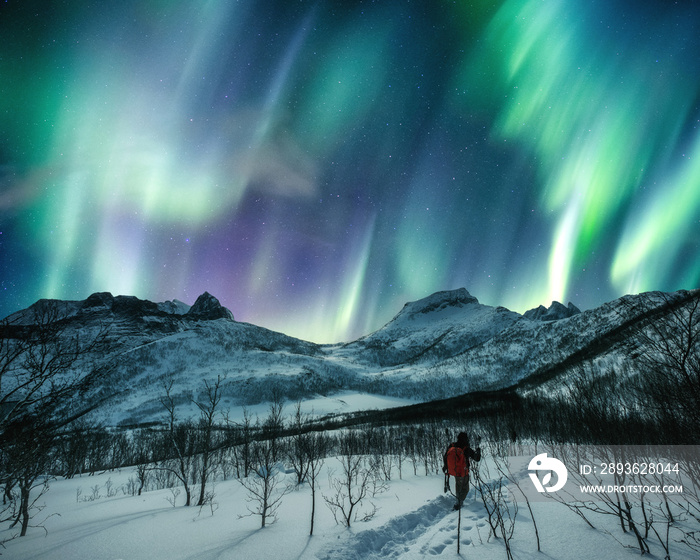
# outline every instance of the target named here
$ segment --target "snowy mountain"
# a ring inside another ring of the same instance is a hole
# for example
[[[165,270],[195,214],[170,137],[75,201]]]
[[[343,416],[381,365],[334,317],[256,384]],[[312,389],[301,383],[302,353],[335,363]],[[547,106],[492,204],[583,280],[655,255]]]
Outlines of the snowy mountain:
[[[579,312],[571,303],[568,308],[556,303],[548,310],[521,315],[501,307],[482,305],[465,289],[439,292],[405,306],[391,321],[375,332],[347,344],[318,345],[237,320],[209,293],[202,294],[191,308],[181,302],[154,303],[133,297],[98,293],[82,301],[41,301],[7,318],[6,336],[21,336],[21,328],[31,324],[46,308],[54,307],[66,325],[64,336],[75,336],[107,327],[112,350],[101,359],[114,361],[114,368],[95,394],[111,396],[95,414],[107,425],[128,425],[161,420],[163,410],[160,400],[166,383],[172,383],[174,397],[186,407],[203,389],[203,381],[225,376],[228,382],[223,404],[227,406],[250,406],[282,395],[287,401],[306,400],[348,392],[404,398],[406,402],[430,401],[475,391],[551,383],[583,360],[606,365],[627,360],[635,345],[623,333],[650,311],[635,302],[649,295],[626,296],[595,309]],[[697,292],[679,292],[670,296],[680,305]],[[665,298],[658,298],[659,313],[664,313]]]
[[[679,430],[652,432],[659,417],[632,415],[621,409],[623,376],[631,377],[644,340],[639,328],[666,324],[696,336],[698,322],[684,323],[698,308],[699,291],[626,296],[595,309],[556,319],[553,314],[521,315],[503,308],[483,305],[465,289],[437,293],[406,305],[386,326],[349,344],[317,345],[239,321],[210,294],[202,294],[191,307],[179,302],[157,303],[99,292],[80,302],[42,300],[0,323],[0,373],[8,373],[8,350],[16,340],[40,334],[47,321],[60,327],[50,333],[69,341],[107,331],[107,351],[75,362],[81,367],[110,363],[107,376],[80,396],[88,402],[102,403],[69,432],[56,435],[51,462],[36,462],[39,439],[22,437],[24,422],[3,426],[17,458],[32,476],[32,494],[41,501],[25,538],[9,522],[0,528],[0,542],[12,558],[270,558],[424,558],[429,556],[499,558],[512,549],[517,558],[630,558],[641,551],[691,560],[697,556],[697,522],[683,505],[697,499],[697,485],[682,484],[691,500],[659,502],[653,496],[641,507],[619,502],[578,485],[591,482],[578,467],[583,447],[615,453],[603,445],[572,447],[568,454],[561,442],[587,442],[599,434],[591,426],[635,444],[635,428],[642,429],[642,442],[666,441]],[[470,493],[459,512],[444,487],[442,456],[451,436],[465,429],[483,437],[481,461],[472,463]],[[533,459],[547,451],[566,461],[569,488],[590,494],[590,508],[539,495],[535,486],[524,503]],[[601,386],[614,400],[591,399],[590,385],[583,386],[583,398],[576,401],[566,387],[584,362],[588,371],[602,377],[616,370],[614,383]],[[209,432],[195,402],[207,404],[207,387],[221,375],[228,381],[218,410],[224,429]],[[696,473],[696,454],[686,451],[697,438],[692,429],[680,438],[681,473]],[[316,448],[313,479],[300,483],[297,449],[310,449]],[[48,464],[62,475],[48,488],[37,482]],[[613,504],[627,516],[626,526],[650,527],[644,538],[621,526]],[[186,499],[197,486],[207,498],[201,506],[181,507]],[[269,401],[280,396],[286,400],[276,429]],[[349,502],[351,489],[357,500],[351,523],[337,513]],[[327,418],[332,414],[395,406],[396,410]],[[50,340],[34,357],[51,361],[55,347]],[[174,420],[169,432],[161,399],[172,408]],[[679,333],[651,329],[664,343]],[[304,399],[304,410],[295,421],[293,401]],[[317,507],[319,512],[310,538],[306,528]],[[634,402],[645,413],[649,394]],[[261,529],[260,514],[277,523]],[[270,497],[279,507],[260,510]],[[189,416],[199,419],[198,429],[184,421]],[[128,429],[100,429],[95,423]]]
[[[542,305],[536,308],[527,311],[522,315],[529,319],[535,320],[548,321],[557,320],[567,318],[580,313],[581,312],[573,303],[569,302],[568,306],[565,306],[559,302],[553,301],[551,306],[547,308]]]
[[[438,292],[418,301],[409,303],[388,323],[377,331],[352,343],[346,345],[345,349],[357,354],[359,359],[368,364],[378,364],[382,366],[395,366],[406,364],[434,362],[452,356],[483,343],[522,319],[520,315],[501,307],[495,308],[481,304],[465,288],[459,290]]]
[[[132,296],[114,296],[106,291],[93,294],[83,301],[40,300],[28,308],[8,316],[5,320],[9,326],[31,325],[50,313],[55,313],[62,321],[71,323],[76,329],[107,323],[112,328],[146,336],[159,332],[176,331],[186,329],[197,321],[221,319],[234,320],[233,315],[229,310],[221,306],[218,300],[206,292],[200,296],[192,307],[176,300],[160,303],[155,303]]]

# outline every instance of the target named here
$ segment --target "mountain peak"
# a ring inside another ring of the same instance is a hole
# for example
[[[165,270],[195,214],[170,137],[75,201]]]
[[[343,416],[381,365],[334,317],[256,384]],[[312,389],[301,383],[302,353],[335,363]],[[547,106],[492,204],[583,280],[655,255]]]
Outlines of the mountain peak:
[[[386,325],[368,336],[348,345],[352,347],[357,345],[372,349],[377,362],[383,366],[393,366],[407,362],[417,363],[423,360],[443,359],[479,345],[492,338],[499,332],[519,321],[524,321],[520,315],[503,308],[496,308],[482,304],[464,288],[454,290],[437,292],[417,301],[405,304],[402,310]]]
[[[153,315],[158,313],[157,305],[152,302],[140,299],[134,296],[126,296],[124,295],[114,296],[109,292],[98,292],[92,294],[85,300],[81,304],[81,311],[93,313],[98,312],[110,311],[118,315],[126,317],[141,317]]]
[[[97,292],[92,294],[83,302],[82,307],[84,309],[96,309],[100,308],[111,309],[114,302],[114,296],[109,292]]]
[[[234,317],[231,311],[221,305],[217,298],[205,291],[204,293],[199,296],[193,305],[186,314],[187,316],[205,319],[217,319],[221,318],[233,320]]]
[[[434,311],[444,309],[450,307],[462,307],[469,304],[479,304],[478,299],[470,294],[465,288],[460,288],[455,290],[439,291],[419,300],[405,304],[400,314],[425,314]]]
[[[524,317],[531,320],[548,321],[553,321],[567,318],[582,312],[573,303],[569,302],[568,306],[565,306],[561,303],[554,300],[549,308],[547,308],[542,305],[536,308],[530,309],[523,314]]]

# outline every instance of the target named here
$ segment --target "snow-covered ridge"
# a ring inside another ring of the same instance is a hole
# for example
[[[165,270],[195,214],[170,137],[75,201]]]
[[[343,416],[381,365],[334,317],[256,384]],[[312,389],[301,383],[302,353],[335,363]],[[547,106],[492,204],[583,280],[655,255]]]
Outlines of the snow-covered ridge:
[[[438,310],[442,310],[450,308],[461,308],[469,304],[479,304],[478,299],[470,294],[464,287],[456,290],[438,292],[417,301],[406,303],[404,307],[391,322],[395,321],[401,317],[407,316],[412,319],[418,314],[426,314]]]
[[[518,314],[501,307],[496,308],[482,304],[465,289],[439,292],[415,302],[407,303],[401,311],[385,326],[371,334],[347,345],[349,349],[361,352],[360,358],[369,363],[378,363],[383,366],[393,366],[408,362],[423,361],[434,361],[435,357],[447,358],[482,343],[524,318]]]
[[[83,302],[42,301],[6,319],[12,325],[29,325],[39,310],[54,306],[67,323],[65,335],[107,325],[113,346],[109,354],[102,358],[116,362],[100,393],[116,395],[96,413],[106,425],[139,423],[159,420],[163,414],[159,400],[166,380],[173,380],[173,394],[182,402],[190,402],[202,389],[204,380],[225,376],[228,382],[225,398],[227,406],[248,406],[270,400],[275,395],[281,395],[288,401],[309,400],[346,391],[403,398],[415,402],[435,400],[480,390],[492,390],[513,386],[529,378],[549,380],[560,371],[559,364],[570,363],[578,356],[614,363],[628,358],[631,349],[614,337],[624,323],[633,322],[644,311],[635,304],[645,296],[626,296],[600,307],[560,319],[533,320],[504,308],[483,305],[465,289],[437,293],[406,305],[391,321],[373,333],[348,344],[318,345],[233,319],[233,315],[210,294],[204,293],[190,309],[180,302],[153,303],[133,297],[96,293]],[[688,293],[669,296],[682,301]]]
[[[99,292],[91,295],[84,301],[68,301],[44,299],[38,301],[28,308],[8,316],[5,320],[11,326],[30,325],[57,318],[74,323],[76,328],[97,325],[111,325],[114,331],[147,334],[152,334],[156,331],[167,332],[175,332],[192,327],[192,322],[221,319],[234,321],[232,312],[221,305],[218,299],[206,292],[198,297],[194,305],[190,306],[176,300],[162,303],[155,303],[132,296],[119,295],[115,296],[108,292]]]

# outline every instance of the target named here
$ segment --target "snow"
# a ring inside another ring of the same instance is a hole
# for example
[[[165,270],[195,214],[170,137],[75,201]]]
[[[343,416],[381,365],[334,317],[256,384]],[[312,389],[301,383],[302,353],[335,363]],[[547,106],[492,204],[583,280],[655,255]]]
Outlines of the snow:
[[[328,396],[320,395],[299,401],[302,414],[315,418],[323,417],[329,415],[348,414],[356,412],[375,410],[381,410],[416,404],[417,400],[379,395],[355,391],[342,391]],[[230,396],[222,398],[222,403],[225,407],[229,420],[233,422],[242,422],[245,414],[254,422],[256,417],[262,420],[268,415],[270,406],[267,402],[244,406],[236,404]],[[191,401],[187,401],[178,406],[177,413],[179,419],[197,419],[200,414],[200,409]],[[147,394],[142,395],[136,394],[130,400],[128,405],[130,410],[145,410],[146,406],[153,402],[153,397]],[[163,422],[165,417],[165,411],[161,403],[154,404],[153,413],[148,417],[154,420]],[[297,402],[285,401],[282,412],[284,417],[292,417],[296,410]]]
[[[367,522],[357,522],[349,529],[336,524],[320,495],[328,492],[328,478],[323,472],[319,478],[314,536],[309,536],[311,493],[308,485],[297,488],[283,498],[277,521],[261,530],[259,517],[247,516],[245,488],[235,480],[219,481],[215,487],[215,504],[213,508],[184,507],[182,493],[176,499],[174,508],[169,502],[174,496],[170,490],[145,492],[142,496],[130,496],[118,491],[116,497],[105,497],[108,479],[117,490],[134,474],[131,468],[68,480],[52,481],[50,491],[42,497],[46,507],[34,520],[42,520],[46,530],[32,527],[27,536],[6,542],[3,556],[16,560],[104,560],[137,559],[198,560],[256,559],[297,560],[301,559],[338,560],[385,558],[412,560],[428,558],[457,559],[457,535],[458,513],[452,509],[453,499],[442,492],[442,475],[414,475],[408,463],[403,467],[403,480],[391,479],[387,491],[370,499],[379,509],[375,517]],[[542,552],[538,552],[527,508],[520,503],[512,546],[515,559],[589,560],[639,558],[632,535],[621,533],[618,521],[612,516],[596,519],[598,530],[593,530],[564,506],[556,502],[532,503],[542,543]],[[505,559],[506,553],[502,540],[491,537],[483,505],[472,488],[461,512],[461,558]],[[689,560],[696,557],[679,543],[672,543],[671,557],[675,560]],[[663,550],[650,539],[652,557],[663,558]],[[337,472],[339,466],[335,459],[327,459],[324,469]],[[100,499],[85,501],[95,487],[101,495]],[[292,484],[295,477],[284,474],[287,483]],[[8,538],[9,532],[0,532],[0,539]]]
[[[329,414],[338,414],[372,410],[381,410],[414,404],[418,401],[409,399],[379,395],[353,391],[341,391],[331,396],[321,396],[304,400],[301,404],[302,413],[314,416],[323,416]],[[289,402],[285,407],[283,414],[291,416],[296,405]],[[261,417],[268,413],[267,407],[259,413]]]

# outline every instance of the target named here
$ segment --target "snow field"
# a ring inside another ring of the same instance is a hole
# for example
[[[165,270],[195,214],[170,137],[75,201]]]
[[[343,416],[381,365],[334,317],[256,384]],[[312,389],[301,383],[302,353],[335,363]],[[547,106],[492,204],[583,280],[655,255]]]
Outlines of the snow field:
[[[414,474],[408,462],[403,467],[403,480],[393,479],[388,484],[388,490],[369,499],[379,510],[368,522],[356,522],[349,529],[336,524],[321,495],[330,493],[328,473],[339,474],[340,466],[338,460],[328,459],[318,480],[314,536],[310,537],[311,492],[308,485],[296,488],[284,497],[275,522],[261,530],[259,516],[248,516],[245,490],[237,480],[216,482],[214,507],[183,507],[183,493],[175,497],[171,489],[146,492],[141,496],[125,495],[120,489],[134,473],[128,468],[102,474],[52,482],[50,490],[41,499],[46,506],[32,521],[42,521],[47,532],[40,528],[31,528],[28,536],[7,542],[3,555],[14,560],[195,560],[252,560],[273,558],[277,560],[339,560],[393,558],[403,560],[469,558],[487,560],[507,558],[503,541],[492,537],[483,505],[472,488],[461,512],[461,555],[457,556],[457,535],[458,513],[452,510],[454,499],[442,492],[443,476]],[[595,560],[640,557],[633,536],[620,533],[619,522],[612,516],[593,518],[599,530],[593,530],[563,505],[554,502],[532,503],[542,543],[542,551],[538,553],[532,524],[526,505],[520,503],[512,548],[515,559]],[[696,557],[680,544],[674,542],[671,557],[675,560],[689,560]],[[653,558],[664,558],[663,550],[650,539]],[[294,484],[294,474],[282,475],[285,483]],[[108,481],[112,482],[113,497],[106,497]],[[0,539],[9,538],[10,532],[6,529],[0,533]]]

